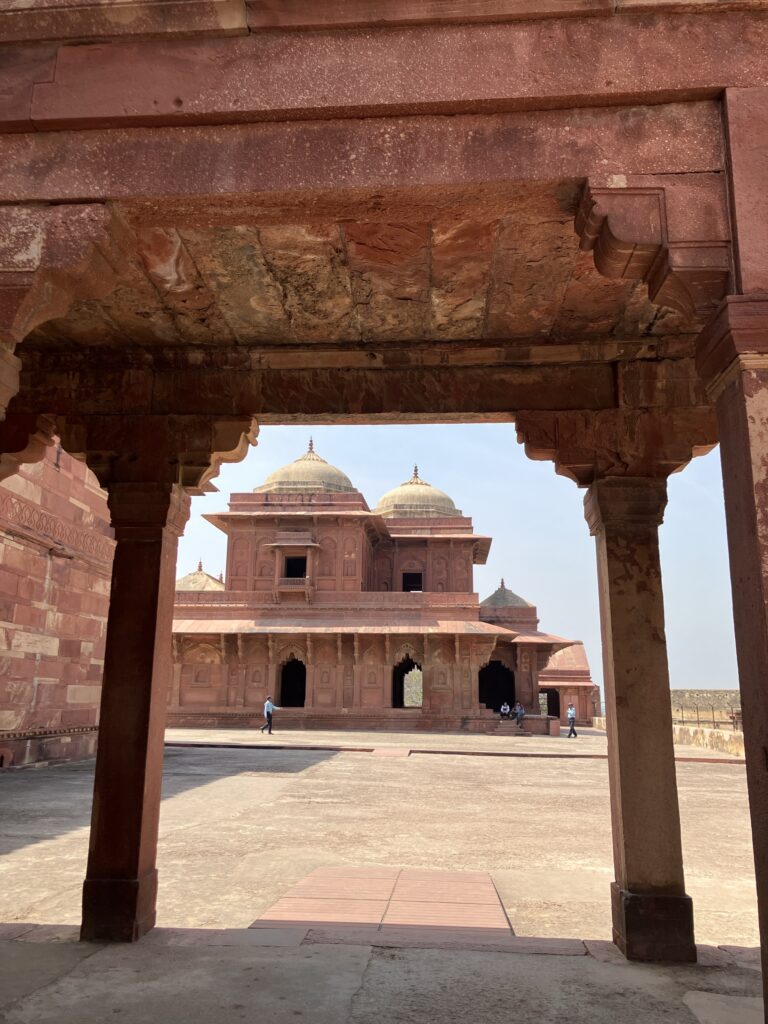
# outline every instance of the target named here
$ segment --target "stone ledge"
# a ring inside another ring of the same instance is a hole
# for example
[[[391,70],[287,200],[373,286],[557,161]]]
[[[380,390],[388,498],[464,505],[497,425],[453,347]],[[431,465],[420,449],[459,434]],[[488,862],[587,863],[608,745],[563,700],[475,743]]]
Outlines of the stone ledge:
[[[0,40],[5,43],[24,43],[53,40],[76,42],[100,39],[151,36],[191,36],[208,35],[223,36],[247,33],[246,13],[244,0],[107,0],[37,0],[18,0],[11,8],[0,11]]]

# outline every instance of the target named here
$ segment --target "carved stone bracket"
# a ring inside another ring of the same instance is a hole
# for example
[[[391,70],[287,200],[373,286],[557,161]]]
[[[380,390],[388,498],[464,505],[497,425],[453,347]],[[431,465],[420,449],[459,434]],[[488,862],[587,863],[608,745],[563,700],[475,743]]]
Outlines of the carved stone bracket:
[[[59,420],[59,430],[65,449],[79,457],[84,458],[103,486],[110,486],[116,482],[136,482],[147,480],[179,484],[192,496],[215,490],[211,482],[224,463],[239,462],[256,442],[259,427],[251,417],[151,416],[115,416],[84,417],[77,422]]]
[[[48,449],[55,444],[57,426],[55,417],[43,414],[36,417],[22,415],[9,417],[0,423],[0,481],[4,480],[16,473],[21,465],[41,462]]]
[[[516,417],[517,436],[531,459],[555,462],[556,472],[572,479],[582,488],[603,477],[643,477],[663,479],[682,468],[695,456],[710,450],[717,442],[717,428],[713,409],[707,405],[665,411],[649,410],[615,410],[562,412],[521,412]]]
[[[635,176],[623,180],[621,187],[589,181],[585,187],[574,225],[583,250],[593,250],[596,269],[606,277],[640,280],[646,282],[652,302],[675,310],[690,319],[709,316],[727,292],[731,271],[731,256],[726,199],[720,175],[690,174],[672,178],[665,176]]]
[[[105,203],[46,207],[0,206],[0,344],[12,348],[39,324],[65,315],[73,302],[79,299],[104,297],[115,287],[125,251],[131,240],[130,230]]]

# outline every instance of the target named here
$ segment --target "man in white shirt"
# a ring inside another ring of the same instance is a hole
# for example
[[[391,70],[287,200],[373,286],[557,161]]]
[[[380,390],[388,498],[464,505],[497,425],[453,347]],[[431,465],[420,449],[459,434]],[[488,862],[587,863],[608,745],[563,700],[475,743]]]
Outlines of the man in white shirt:
[[[281,708],[273,704],[271,696],[267,696],[264,706],[264,710],[265,724],[261,727],[260,732],[263,733],[265,729],[268,729],[268,734],[272,735],[272,728],[273,712],[276,710],[281,710]]]
[[[510,718],[511,712],[510,706],[506,700],[505,700],[501,706],[500,711],[500,716],[503,718]]]
[[[569,702],[567,710],[567,718],[569,726],[569,731],[566,738],[572,737],[577,738],[577,735],[575,727],[576,715],[576,710],[574,704]]]

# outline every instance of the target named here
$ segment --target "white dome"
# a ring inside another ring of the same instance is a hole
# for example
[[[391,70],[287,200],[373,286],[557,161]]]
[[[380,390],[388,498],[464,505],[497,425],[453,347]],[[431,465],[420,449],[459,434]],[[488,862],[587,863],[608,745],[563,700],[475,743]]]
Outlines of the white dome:
[[[457,517],[462,515],[449,495],[424,481],[419,476],[416,465],[411,479],[384,494],[379,501],[374,512],[388,518],[426,518]]]
[[[328,463],[315,452],[312,439],[310,439],[307,452],[298,459],[270,474],[262,485],[254,489],[255,493],[285,493],[352,492],[356,490],[350,480],[342,471]]]

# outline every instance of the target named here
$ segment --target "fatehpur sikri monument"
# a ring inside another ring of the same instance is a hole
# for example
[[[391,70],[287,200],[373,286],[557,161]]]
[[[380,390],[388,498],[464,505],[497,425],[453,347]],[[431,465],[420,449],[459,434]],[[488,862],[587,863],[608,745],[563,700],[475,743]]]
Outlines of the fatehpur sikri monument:
[[[525,728],[547,733],[564,719],[568,702],[574,702],[580,722],[590,722],[596,697],[582,645],[538,631],[537,609],[503,585],[480,604],[473,590],[472,566],[486,561],[491,538],[474,535],[471,522],[445,493],[421,479],[416,466],[411,479],[384,494],[372,511],[346,475],[319,456],[310,440],[306,454],[273,474],[251,494],[233,494],[229,511],[208,517],[228,538],[226,578],[222,582],[199,568],[177,582],[174,627],[174,664],[168,716],[169,725],[261,723],[261,708],[268,694],[283,708],[282,725],[384,728],[466,729],[493,732],[513,725],[498,718],[501,704],[521,702],[526,710]],[[403,683],[414,669],[422,672],[421,692],[408,701]]]
[[[176,553],[193,497],[209,493],[223,464],[242,460],[265,425],[317,425],[506,422],[527,454],[579,486],[597,558],[613,865],[605,895],[616,949],[628,960],[681,964],[696,960],[693,901],[686,887],[673,737],[659,541],[670,475],[720,445],[764,972],[768,969],[768,0],[314,0],[17,0],[0,5],[0,750],[4,764],[95,755],[94,797],[82,899],[82,939],[135,943],[156,924],[158,832],[166,725],[245,726],[258,722],[265,697],[282,698],[285,727],[444,730],[477,734],[515,728],[498,722],[499,699],[523,703],[525,731],[556,747],[564,701],[576,699],[579,722],[591,721],[595,689],[579,642],[540,630],[536,609],[515,596],[514,566],[490,600],[474,594],[473,567],[487,559],[489,544],[423,465],[367,497],[312,450],[209,517],[229,541],[225,579],[176,578]],[[406,699],[406,676],[420,669],[419,697]]]

